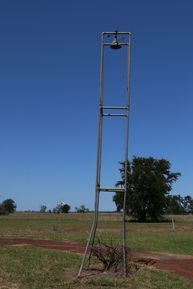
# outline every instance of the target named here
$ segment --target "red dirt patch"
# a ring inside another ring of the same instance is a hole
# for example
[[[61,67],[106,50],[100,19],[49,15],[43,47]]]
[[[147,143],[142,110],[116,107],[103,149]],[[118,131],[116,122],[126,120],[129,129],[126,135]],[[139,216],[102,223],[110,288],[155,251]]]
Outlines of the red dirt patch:
[[[32,246],[58,250],[69,251],[77,253],[83,253],[85,249],[85,246],[76,243],[64,242],[52,240],[43,240],[25,239],[0,239],[0,246]]]
[[[156,268],[168,271],[184,277],[188,279],[193,281],[193,256],[181,255],[177,255],[164,253],[150,252],[146,252],[134,250],[131,250],[130,255],[130,259],[135,262],[156,267]],[[22,239],[6,239],[0,238],[0,246],[32,246],[50,249],[54,249],[59,250],[68,251],[81,254],[84,253],[85,246],[76,243],[68,242],[64,242],[52,240],[44,240]]]
[[[142,252],[134,250],[132,250],[130,254],[130,258],[135,262],[153,266],[158,269],[164,270],[181,276],[193,281],[193,256],[185,255],[179,255],[163,253],[151,252]]]

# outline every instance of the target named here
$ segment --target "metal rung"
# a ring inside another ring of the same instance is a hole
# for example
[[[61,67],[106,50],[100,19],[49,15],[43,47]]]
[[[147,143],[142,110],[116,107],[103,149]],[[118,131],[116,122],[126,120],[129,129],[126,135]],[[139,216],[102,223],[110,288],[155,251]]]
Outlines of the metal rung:
[[[102,116],[109,116],[122,117],[126,117],[129,115],[127,114],[118,114],[104,113],[106,114],[102,114]]]
[[[102,45],[107,46],[111,46],[113,44],[111,43],[105,43]],[[128,46],[128,43],[118,43],[122,46]]]
[[[116,34],[124,34],[131,35],[131,32],[121,32],[117,31],[116,30]],[[115,33],[115,32],[102,32],[103,35],[108,35],[106,34],[114,35]]]
[[[115,109],[122,110],[120,109],[126,110],[130,109],[126,106],[102,106],[103,109]]]
[[[125,189],[113,188],[98,188],[99,191],[108,192],[125,192]]]

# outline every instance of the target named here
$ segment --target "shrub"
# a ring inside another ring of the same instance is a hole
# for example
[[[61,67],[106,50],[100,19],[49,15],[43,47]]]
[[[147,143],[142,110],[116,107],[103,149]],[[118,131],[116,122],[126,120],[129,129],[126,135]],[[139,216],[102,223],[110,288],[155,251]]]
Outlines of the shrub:
[[[103,265],[103,270],[106,271],[110,271],[110,269],[113,269],[115,273],[116,272],[117,272],[118,267],[120,266],[123,260],[123,247],[121,246],[116,246],[111,243],[110,245],[105,244],[98,241],[98,244],[94,246],[93,247],[91,250],[91,254],[97,258]]]

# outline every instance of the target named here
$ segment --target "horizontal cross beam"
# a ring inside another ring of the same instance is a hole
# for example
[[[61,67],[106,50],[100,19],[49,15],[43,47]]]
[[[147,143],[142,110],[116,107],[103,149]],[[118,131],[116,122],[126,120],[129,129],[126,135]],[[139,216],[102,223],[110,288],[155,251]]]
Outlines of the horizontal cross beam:
[[[107,116],[120,117],[126,117],[129,115],[127,114],[115,114],[109,113],[105,113],[101,115],[103,116]]]
[[[99,191],[106,192],[125,192],[125,189],[123,188],[98,188]]]

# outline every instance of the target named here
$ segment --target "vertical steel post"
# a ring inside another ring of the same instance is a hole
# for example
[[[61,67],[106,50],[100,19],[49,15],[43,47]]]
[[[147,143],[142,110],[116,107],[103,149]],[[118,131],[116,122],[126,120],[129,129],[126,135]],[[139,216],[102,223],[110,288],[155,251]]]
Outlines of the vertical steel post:
[[[126,277],[127,276],[128,266],[128,258],[126,242],[126,219],[125,221],[126,213],[126,207],[127,187],[127,182],[128,178],[127,174],[128,154],[128,148],[129,132],[129,128],[130,108],[130,70],[131,46],[131,36],[129,36],[128,51],[128,63],[127,70],[128,70],[127,77],[127,102],[128,114],[126,119],[126,123],[125,128],[126,126],[125,137],[125,178],[124,189],[123,208],[123,220],[122,218],[123,226],[123,272]]]
[[[104,35],[102,32],[101,45],[101,50],[100,71],[100,90],[99,101],[98,130],[98,135],[97,156],[96,174],[95,193],[95,198],[94,213],[94,217],[92,226],[85,251],[78,275],[78,278],[81,274],[83,269],[86,262],[90,262],[91,251],[90,246],[92,248],[95,238],[98,220],[99,203],[100,191],[101,168],[102,148],[102,139],[103,117],[103,88],[104,60]]]
[[[98,119],[98,135],[97,156],[96,174],[95,193],[95,210],[93,224],[91,231],[91,237],[89,242],[91,247],[93,246],[94,241],[96,233],[97,226],[98,220],[99,203],[100,191],[101,171],[101,167],[102,149],[102,139],[103,119],[103,81],[104,75],[103,77],[104,71],[104,36],[102,33],[101,46],[101,51],[100,72],[100,86],[99,105],[99,109],[98,114],[99,112]],[[89,258],[90,256],[90,251],[89,253]]]

